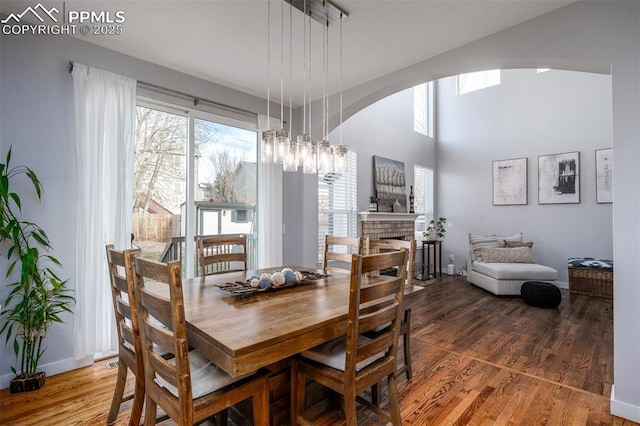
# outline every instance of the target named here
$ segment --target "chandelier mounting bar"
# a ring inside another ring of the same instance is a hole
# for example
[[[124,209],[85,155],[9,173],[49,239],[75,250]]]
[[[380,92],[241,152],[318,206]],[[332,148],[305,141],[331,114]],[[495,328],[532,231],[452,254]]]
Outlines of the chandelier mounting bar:
[[[283,0],[288,3],[289,3],[294,7],[318,22],[324,25],[331,25],[338,24],[341,19],[347,19],[349,15],[347,12],[340,8],[329,0]],[[306,11],[305,8],[305,2],[306,4]],[[325,13],[325,7],[326,9],[326,16]]]

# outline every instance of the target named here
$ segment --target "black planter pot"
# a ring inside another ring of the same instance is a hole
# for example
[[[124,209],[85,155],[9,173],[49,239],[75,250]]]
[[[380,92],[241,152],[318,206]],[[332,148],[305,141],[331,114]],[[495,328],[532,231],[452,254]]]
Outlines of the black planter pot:
[[[18,376],[11,380],[10,385],[10,393],[15,393],[32,391],[37,390],[44,386],[45,382],[45,372],[38,372],[34,375],[29,377],[22,376]]]

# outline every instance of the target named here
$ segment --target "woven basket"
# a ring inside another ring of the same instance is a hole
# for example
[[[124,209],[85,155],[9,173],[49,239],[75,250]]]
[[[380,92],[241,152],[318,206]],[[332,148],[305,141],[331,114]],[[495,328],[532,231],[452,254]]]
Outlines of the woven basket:
[[[568,267],[569,285],[570,293],[607,298],[613,298],[613,271],[608,271],[590,268]]]

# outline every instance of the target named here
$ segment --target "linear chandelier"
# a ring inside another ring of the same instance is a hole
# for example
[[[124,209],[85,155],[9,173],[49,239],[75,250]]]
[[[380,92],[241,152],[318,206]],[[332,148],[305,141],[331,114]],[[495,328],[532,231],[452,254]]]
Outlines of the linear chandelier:
[[[301,168],[305,174],[324,173],[342,174],[347,172],[348,147],[342,143],[342,22],[348,17],[347,13],[328,0],[282,0],[281,6],[280,59],[280,130],[272,129],[262,132],[261,145],[261,159],[263,163],[281,163],[285,172],[294,172]],[[292,7],[302,12],[304,17],[304,80],[302,133],[295,140],[291,132],[291,90],[292,68],[291,64],[292,38]],[[323,25],[323,62],[322,66],[324,85],[322,100],[322,135],[314,145],[310,132],[311,124],[310,56],[311,48],[311,25],[313,19]],[[329,141],[329,107],[328,96],[329,74],[329,26],[339,23],[340,41],[340,127],[339,144],[333,146]],[[289,130],[285,130],[284,109],[284,41],[285,1],[289,6]],[[271,0],[268,0],[267,32],[268,60],[267,114],[269,117],[271,54],[270,50],[271,24]]]

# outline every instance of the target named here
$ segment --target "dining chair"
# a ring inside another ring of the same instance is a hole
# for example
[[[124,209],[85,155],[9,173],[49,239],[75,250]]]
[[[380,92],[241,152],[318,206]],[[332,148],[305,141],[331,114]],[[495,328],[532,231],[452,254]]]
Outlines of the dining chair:
[[[196,350],[189,351],[182,286],[180,261],[163,263],[136,257],[133,262],[134,297],[141,340],[144,365],[145,388],[145,425],[155,425],[155,417],[158,405],[178,426],[191,425],[213,416],[242,401],[252,398],[253,420],[254,425],[266,426],[269,422],[269,396],[268,375],[259,372],[234,378],[223,371]],[[169,359],[157,353],[156,347],[174,356]]]
[[[404,277],[407,261],[407,250],[403,250],[369,255],[352,255],[351,265],[349,307],[346,336],[325,343],[303,352],[291,360],[291,425],[310,424],[303,416],[307,378],[333,390],[344,397],[344,412],[346,425],[357,425],[356,400],[393,425],[401,425],[401,421],[397,389],[397,353],[404,287]],[[389,412],[359,396],[363,392],[386,377],[388,382]],[[399,276],[370,276],[371,272],[383,270],[388,268],[398,268]],[[374,338],[365,337],[365,333],[383,328]]]
[[[335,270],[344,272],[349,270],[344,267],[350,264],[352,254],[363,254],[363,240],[359,237],[344,237],[325,235],[322,262],[322,269],[325,274],[330,270]],[[329,266],[331,265],[340,265],[338,266]],[[341,249],[337,247],[342,247]]]
[[[211,275],[229,272],[242,271],[247,272],[247,243],[245,235],[214,235],[216,236],[199,237],[197,240],[197,249],[200,272],[200,276]]]
[[[129,425],[139,425],[143,407],[145,391],[144,374],[140,339],[138,333],[135,306],[131,303],[133,299],[133,275],[131,266],[132,258],[138,254],[140,250],[118,250],[111,244],[106,246],[106,251],[117,334],[118,344],[118,370],[115,389],[109,413],[107,419],[107,424],[112,424],[116,421],[122,403],[133,399],[130,417]],[[125,397],[124,394],[128,370],[135,375],[135,386],[132,394]]]
[[[405,280],[405,285],[412,285],[415,268],[415,259],[417,247],[417,243],[415,239],[409,240],[385,239],[373,239],[367,238],[365,244],[366,250],[366,254],[372,254],[392,250],[397,250],[406,249],[408,252],[408,257]],[[406,373],[407,379],[412,380],[412,374],[410,340],[410,331],[411,309],[404,309],[403,317],[400,328],[400,335],[403,339],[404,365],[399,369],[398,374]]]

